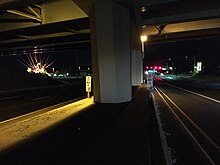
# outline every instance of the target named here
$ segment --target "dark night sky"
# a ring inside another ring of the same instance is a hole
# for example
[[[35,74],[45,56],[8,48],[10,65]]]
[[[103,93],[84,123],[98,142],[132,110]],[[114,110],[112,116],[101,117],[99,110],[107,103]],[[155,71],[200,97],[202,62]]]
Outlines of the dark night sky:
[[[218,39],[195,40],[191,41],[186,41],[169,43],[165,43],[161,44],[147,45],[145,47],[146,54],[145,58],[145,62],[149,62],[157,60],[165,60],[169,58],[175,57],[196,56],[200,56],[204,58],[215,57],[219,57],[220,60],[220,38],[216,38]]]
[[[76,67],[76,65],[81,66],[91,66],[91,61],[92,63],[91,56],[91,49],[89,48],[85,48],[83,49],[76,49],[71,51],[67,51],[54,53],[50,53],[49,55],[51,59],[55,59],[55,61],[53,65],[56,67]]]
[[[220,38],[216,38],[214,39],[198,40],[179,42],[168,43],[148,45],[145,46],[145,58],[144,60],[146,65],[165,65],[165,64],[169,58],[182,60],[184,63],[184,58],[186,55],[189,59],[193,59],[194,55],[198,60],[207,61],[205,62],[212,61],[216,65],[220,66]],[[91,48],[80,48],[82,49],[69,50],[56,52],[47,53],[43,53],[42,56],[49,56],[52,62],[55,60],[51,67],[58,68],[68,68],[72,69],[77,67],[76,65],[83,67],[83,66],[87,67],[91,67]],[[18,62],[19,56],[8,56],[6,57],[1,57],[1,61],[6,63],[15,65],[19,67],[24,67]],[[23,55],[24,58],[27,55]]]
[[[195,57],[196,61],[202,61],[206,67],[206,68],[212,66],[216,68],[214,69],[218,69],[220,65],[220,38],[215,38],[211,39],[197,40],[168,43],[150,45],[146,45],[145,48],[145,60],[144,58],[145,65],[165,65],[168,61],[169,63],[169,58],[173,59],[176,65],[181,65],[186,64],[186,58],[185,60],[186,55],[189,63],[190,59],[192,64]]]
[[[89,48],[81,48],[83,49],[65,50],[57,51],[40,53],[41,58],[44,57],[48,57],[49,55],[50,62],[54,61],[50,68],[57,68],[62,69],[66,68],[71,69],[78,67],[76,65],[83,67],[91,67],[91,49]],[[26,67],[22,65],[19,61],[19,60],[22,61],[22,58],[26,60],[24,61],[27,61],[26,54],[22,54],[24,55],[11,55],[1,56],[0,58],[2,63],[3,63],[17,67],[26,69]]]

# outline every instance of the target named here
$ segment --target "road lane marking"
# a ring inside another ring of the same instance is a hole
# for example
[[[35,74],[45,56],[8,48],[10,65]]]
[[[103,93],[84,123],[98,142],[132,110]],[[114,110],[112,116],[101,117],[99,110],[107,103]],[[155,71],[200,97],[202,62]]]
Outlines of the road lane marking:
[[[169,165],[173,165],[173,163],[170,149],[169,148],[166,140],[165,131],[163,129],[159,113],[160,113],[158,107],[156,105],[156,99],[154,95],[152,93],[152,98],[154,107],[156,110],[155,109],[157,121],[159,129],[160,137],[163,149],[164,157],[165,155],[166,164]]]
[[[172,108],[162,95],[163,94],[164,94],[158,87],[156,87],[158,88],[154,87],[158,94],[162,99],[167,106],[175,117],[180,123],[182,127],[183,127],[193,140],[195,143],[206,157],[212,165],[215,165],[216,164],[205,150],[201,145],[196,139],[192,132],[191,132],[179,117],[173,110]],[[160,92],[158,91],[160,90]],[[165,96],[166,98],[166,95]]]
[[[157,87],[158,90],[170,101],[172,105],[174,105],[179,112],[195,127],[210,143],[217,149],[219,150],[220,148],[205,132],[194,122],[193,121],[189,116],[185,113],[184,112],[178,105],[174,103],[174,101],[168,96],[159,88]],[[171,109],[173,108],[171,107],[170,107]]]
[[[199,93],[194,92],[180,87],[178,87],[174,85],[172,85],[168,83],[162,82],[163,83],[170,86],[184,91],[198,96],[205,98],[212,101],[220,104],[220,100],[215,99],[201,94]]]
[[[18,96],[12,96],[10,97],[0,98],[0,102],[1,101],[12,99],[20,97]]]
[[[50,97],[52,96],[45,96],[43,97],[32,99],[34,101],[45,99]]]

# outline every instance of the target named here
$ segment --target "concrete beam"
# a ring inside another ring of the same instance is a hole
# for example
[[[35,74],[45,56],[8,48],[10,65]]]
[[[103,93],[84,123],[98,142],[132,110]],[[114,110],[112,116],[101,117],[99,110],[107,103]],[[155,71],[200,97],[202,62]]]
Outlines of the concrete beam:
[[[88,17],[88,15],[80,8],[78,6],[73,0],[57,0],[59,1],[54,1],[46,3],[42,5],[44,22],[42,23],[45,24],[59,22],[64,21],[71,20]]]
[[[0,11],[9,10],[14,9],[23,8],[27,6],[29,6],[35,4],[42,3],[48,0],[1,0],[0,3]]]
[[[64,37],[71,36],[74,34],[71,32],[61,32],[57,33],[49,34],[45,34],[34,36],[23,36],[21,35],[15,36],[15,39],[12,39],[4,41],[0,41],[0,44],[7,44],[12,43],[19,42],[23,40],[24,41],[29,40],[29,41],[33,40],[48,39],[56,37]],[[83,30],[75,31],[74,35],[75,34],[86,34],[90,33],[90,29],[85,29]],[[16,38],[19,37],[19,39]]]
[[[155,4],[147,5],[141,15],[143,21],[142,24],[145,25],[158,25],[174,23],[185,22],[197,20],[211,19],[220,17],[220,1],[218,0],[214,0],[212,1],[182,1],[173,1],[165,3],[159,4]]]
[[[185,32],[178,32],[166,34],[157,34],[148,36],[148,40],[146,44],[157,44],[162,43],[175,42],[191,40],[199,40],[203,39],[218,38],[220,37],[220,28],[215,28],[213,29],[209,29],[197,30]]]
[[[158,17],[146,19],[142,20],[142,25],[153,25],[170,24],[175,23],[186,22],[196,20],[202,20],[216,18],[220,17],[219,12],[220,14],[220,7],[219,9],[215,9],[203,11],[196,12],[186,13],[175,15],[165,15],[161,17]]]
[[[64,21],[73,20],[75,19],[89,17],[72,1],[74,0],[20,0],[9,0],[0,3],[0,10],[4,13],[0,14],[0,18],[1,22],[0,31],[6,31],[10,30],[23,28],[37,26],[37,25],[53,23]],[[29,10],[33,15],[16,10],[18,7],[25,8]],[[32,10],[34,9],[29,7],[32,6],[32,5],[36,7],[37,3],[38,2],[42,2],[41,6],[34,8],[38,10]],[[4,12],[7,11],[13,14],[6,13]],[[16,20],[13,22],[11,20]],[[6,20],[6,22],[2,21]],[[31,22],[29,21],[34,20]],[[18,21],[16,21],[17,18]],[[39,14],[41,13],[42,15]]]
[[[169,33],[186,32],[198,30],[212,29],[216,28],[220,28],[220,18],[218,18],[214,19],[204,20],[194,21],[179,23],[169,24],[165,26],[163,30],[162,29],[161,34],[166,34],[168,35]],[[159,34],[157,28],[155,26],[151,25],[147,26],[143,26],[143,28],[142,30],[144,34],[149,35]]]
[[[32,15],[22,12],[15,10],[6,10],[6,12],[20,16],[30,19],[37,20],[35,21],[41,22],[42,22],[42,21],[41,17],[36,16]]]
[[[145,6],[146,7],[154,5],[163,4],[169,3],[177,1],[181,1],[179,0],[146,0],[148,1],[144,0],[140,0],[139,2],[140,6]]]

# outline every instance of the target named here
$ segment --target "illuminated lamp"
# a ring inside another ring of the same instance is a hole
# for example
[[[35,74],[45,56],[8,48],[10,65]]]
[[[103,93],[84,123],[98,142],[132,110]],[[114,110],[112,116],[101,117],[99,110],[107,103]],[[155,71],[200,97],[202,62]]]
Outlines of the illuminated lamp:
[[[144,53],[145,55],[144,50],[145,52],[144,48],[144,44],[147,40],[148,39],[146,35],[141,35],[140,38],[142,45],[142,54],[144,59]]]
[[[31,70],[33,69],[29,68],[28,67],[27,72],[31,73],[33,71]]]
[[[146,42],[148,38],[147,35],[142,35],[140,36],[141,42]]]
[[[146,6],[143,6],[140,8],[141,12],[146,12],[147,10]]]

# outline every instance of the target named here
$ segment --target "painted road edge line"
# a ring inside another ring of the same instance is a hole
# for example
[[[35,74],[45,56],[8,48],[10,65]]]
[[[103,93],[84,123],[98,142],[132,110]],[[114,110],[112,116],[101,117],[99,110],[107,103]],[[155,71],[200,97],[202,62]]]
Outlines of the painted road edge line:
[[[198,96],[205,98],[212,101],[220,104],[220,100],[215,99],[201,94],[199,93],[194,92],[180,87],[178,87],[174,85],[168,83],[162,82],[163,83],[170,86],[184,91]]]
[[[173,110],[172,108],[162,95],[160,94],[159,89],[160,88],[156,89],[155,87],[155,89],[164,102],[171,111],[175,117],[180,123],[182,126],[190,136],[193,140],[195,143],[200,149],[212,165],[215,165],[215,163],[209,155],[205,150],[200,144],[189,129],[187,127],[178,116]]]
[[[161,99],[164,95],[168,101],[169,99],[169,101],[183,116],[190,122],[192,126],[194,126],[195,129],[199,131],[202,136],[215,148],[219,150],[220,148],[214,141],[214,140],[211,139],[197,124],[182,110],[172,99],[168,96],[158,87],[154,88],[159,91],[160,91],[160,94],[161,92],[163,96],[161,96]],[[173,110],[172,107],[171,110]]]
[[[162,129],[162,125],[160,121],[161,121],[159,115],[159,109],[157,108],[156,101],[155,97],[153,93],[151,93],[152,98],[154,107],[155,109],[157,122],[158,124],[160,137],[163,149],[164,155],[166,160],[166,164],[169,165],[173,165],[173,162],[171,156],[170,152],[171,153],[167,143],[163,128]]]

